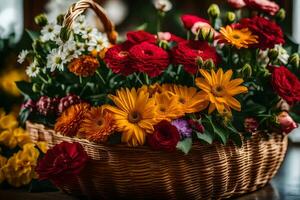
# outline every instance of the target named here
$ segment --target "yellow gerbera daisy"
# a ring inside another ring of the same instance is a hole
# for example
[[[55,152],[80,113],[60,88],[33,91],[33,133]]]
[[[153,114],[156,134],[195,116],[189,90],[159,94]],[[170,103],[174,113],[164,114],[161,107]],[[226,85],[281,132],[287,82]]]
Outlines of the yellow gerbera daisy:
[[[228,43],[234,46],[239,49],[242,48],[248,48],[248,45],[258,43],[258,36],[252,34],[252,32],[248,29],[247,28],[241,29],[234,29],[230,26],[228,25],[224,28],[223,26],[220,31],[221,35],[221,38],[227,42]]]
[[[109,136],[113,133],[114,129],[114,125],[113,114],[108,111],[105,106],[102,106],[98,107],[94,107],[89,110],[85,115],[83,120],[81,124],[80,123],[79,135],[91,141],[98,142],[106,142]]]
[[[167,90],[171,96],[175,97],[175,102],[180,108],[184,113],[195,113],[205,109],[208,105],[209,101],[208,103],[206,96],[208,95],[202,91],[197,93],[197,89],[193,87],[190,87],[178,85],[166,85]]]
[[[205,92],[210,102],[209,113],[213,112],[216,109],[221,114],[230,112],[230,107],[240,112],[241,108],[240,102],[236,100],[233,96],[238,94],[243,93],[248,91],[247,87],[239,85],[243,83],[243,79],[239,78],[232,80],[230,80],[232,76],[232,70],[228,70],[225,74],[220,67],[216,74],[214,70],[211,70],[211,74],[203,69],[199,70],[204,78],[196,78],[196,85]]]
[[[170,95],[166,92],[162,92],[164,93],[156,93],[154,97],[157,108],[157,118],[159,118],[161,120],[165,120],[170,121],[171,119],[175,119],[180,117],[184,115],[184,113],[180,106],[177,102],[176,100],[177,100],[176,96],[172,95]]]
[[[127,87],[126,89],[121,89],[117,91],[115,96],[113,95],[109,95],[113,102],[115,103],[116,107],[112,106],[108,106],[108,108],[114,115],[116,130],[122,133],[122,142],[124,142],[131,146],[143,145],[145,141],[146,134],[152,134],[154,130],[153,126],[158,122],[156,118],[156,109],[155,102],[153,98],[149,98],[149,93],[145,92],[141,89],[138,93],[134,87],[130,91]]]

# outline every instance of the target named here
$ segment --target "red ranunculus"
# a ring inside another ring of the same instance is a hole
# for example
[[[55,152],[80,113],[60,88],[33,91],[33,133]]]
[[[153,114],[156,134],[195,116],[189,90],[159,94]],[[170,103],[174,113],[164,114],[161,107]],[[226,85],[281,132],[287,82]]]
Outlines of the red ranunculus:
[[[158,32],[158,38],[159,40],[163,40],[169,42],[174,42],[178,43],[183,41],[186,40],[173,34],[169,32]]]
[[[156,36],[145,31],[141,30],[140,31],[136,31],[128,32],[127,35],[127,41],[128,41],[133,44],[139,44],[143,42],[146,42],[155,44],[156,42]]]
[[[75,176],[80,174],[80,173],[86,165],[88,160],[88,156],[81,144],[75,142],[73,143],[63,142],[56,145],[52,148],[48,150],[44,157],[39,161],[36,170],[40,180],[44,180],[48,179],[52,181],[57,185],[59,185],[67,181],[71,178]]]
[[[198,17],[198,16],[186,14],[187,15],[182,15],[181,18],[181,20],[184,26],[187,30],[190,30],[193,26],[194,24],[198,22],[202,22],[208,24],[210,27],[210,24],[208,20]]]
[[[153,44],[147,42],[143,42],[143,43],[135,45],[129,50],[130,54],[131,62],[132,67],[137,71],[147,73],[150,77],[154,77],[157,76],[162,73],[162,71],[168,67],[169,63],[169,56],[167,52],[163,49]]]
[[[131,66],[129,55],[129,50],[132,45],[128,42],[126,42],[121,44],[113,46],[114,47],[109,48],[105,55],[105,56],[104,60],[108,67],[115,73],[119,74],[128,75],[134,72],[134,70]]]
[[[284,111],[282,112],[277,116],[277,120],[280,126],[282,131],[287,134],[291,132],[293,130],[298,127],[298,125],[291,117],[288,113],[289,112]]]
[[[252,18],[245,18],[240,21],[240,27],[243,28],[248,28],[251,32],[259,37],[259,42],[253,46],[264,50],[268,48],[273,48],[277,44],[284,44],[284,37],[282,29],[275,23],[263,17],[256,16]]]
[[[216,65],[218,62],[219,58],[217,54],[216,49],[210,46],[207,42],[203,41],[185,41],[184,42],[180,42],[177,46],[173,48],[172,53],[173,58],[173,62],[178,65],[183,65],[185,70],[191,74],[195,74],[196,73],[198,68],[197,64],[197,60],[200,56],[204,62],[205,60],[209,59],[212,59]]]
[[[169,122],[165,120],[164,120],[155,125],[154,129],[155,129],[153,134],[148,134],[147,139],[147,141],[150,147],[155,150],[164,150],[170,152],[176,150],[176,146],[180,139],[180,136],[178,131],[176,127],[174,126]]]
[[[235,9],[239,9],[244,7],[245,5],[246,7],[246,2],[245,4],[244,0],[227,0],[228,4]]]
[[[272,1],[266,0],[244,0],[244,1],[248,7],[262,11],[267,13],[271,15],[275,15],[278,11],[280,9],[279,5]]]
[[[279,66],[281,67],[269,67],[272,72],[272,83],[273,87],[280,97],[284,99],[288,104],[292,105],[300,101],[300,82],[296,76],[292,73],[285,67],[283,66]]]

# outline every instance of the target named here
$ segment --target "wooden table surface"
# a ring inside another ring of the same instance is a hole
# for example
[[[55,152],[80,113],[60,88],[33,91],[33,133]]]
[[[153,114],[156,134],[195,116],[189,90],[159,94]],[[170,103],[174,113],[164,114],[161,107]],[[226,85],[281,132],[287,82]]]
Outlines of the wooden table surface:
[[[284,162],[278,173],[272,181],[268,185],[261,189],[257,191],[240,197],[234,200],[300,200],[300,145],[290,145]],[[33,193],[29,193],[23,190],[9,189],[11,190],[0,190],[0,200],[80,200],[75,197],[69,196],[61,192],[53,192]]]

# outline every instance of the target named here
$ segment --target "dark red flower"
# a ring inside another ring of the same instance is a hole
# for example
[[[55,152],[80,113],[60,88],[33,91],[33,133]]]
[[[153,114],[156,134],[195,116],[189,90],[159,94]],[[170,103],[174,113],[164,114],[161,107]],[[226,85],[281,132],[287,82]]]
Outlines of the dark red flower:
[[[142,30],[138,31],[134,31],[130,32],[127,33],[127,41],[128,41],[132,44],[139,44],[143,42],[154,43],[152,44],[156,43],[156,36],[147,32],[146,32]]]
[[[155,125],[153,134],[148,134],[147,139],[147,141],[150,147],[155,150],[164,150],[170,152],[176,150],[176,146],[180,139],[180,136],[178,131],[176,127],[174,126],[169,122],[165,120],[164,120]]]
[[[205,129],[203,125],[196,120],[190,119],[187,121],[190,126],[191,127],[197,131],[201,133],[204,133],[205,131]]]
[[[131,65],[129,54],[129,50],[132,45],[128,42],[126,42],[121,44],[113,46],[114,47],[109,48],[105,55],[105,56],[104,60],[108,67],[115,73],[119,74],[128,75],[134,72],[134,70]]]
[[[150,77],[154,77],[157,76],[162,73],[162,71],[168,67],[169,63],[169,56],[167,52],[161,48],[153,44],[147,42],[143,42],[143,43],[135,45],[129,50],[131,61],[132,68],[133,68],[137,71],[147,73]]]
[[[282,112],[276,117],[277,121],[279,124],[282,131],[287,134],[291,132],[293,130],[298,127],[298,125],[291,117],[288,113],[289,112],[284,111]]]
[[[253,132],[257,131],[257,130],[259,126],[259,122],[257,121],[258,120],[252,117],[248,117],[244,119],[244,130],[249,133],[253,133]]]
[[[283,66],[279,66],[281,67],[270,67],[270,68],[272,72],[272,83],[273,87],[280,97],[284,99],[287,103],[291,105],[300,101],[300,82],[296,76],[292,73],[285,67]]]
[[[197,59],[200,57],[204,61],[208,59],[212,59],[215,64],[217,64],[219,59],[218,55],[215,48],[211,47],[207,42],[203,41],[187,41],[183,42],[179,42],[177,46],[173,48],[172,53],[174,63],[178,65],[180,64],[184,66],[184,69],[188,72],[192,74],[196,73],[198,68],[197,63]]]
[[[244,1],[248,7],[265,12],[271,15],[275,15],[278,11],[280,9],[279,5],[272,1],[266,0],[244,0]]]
[[[264,50],[268,48],[273,48],[277,44],[284,44],[284,35],[282,29],[275,23],[263,17],[256,16],[252,18],[243,18],[240,23],[240,27],[243,28],[249,28],[249,29],[253,34],[258,36],[259,38],[259,42],[253,46]]]
[[[186,14],[187,15],[182,15],[181,18],[181,20],[184,26],[187,30],[190,30],[193,26],[194,24],[198,22],[202,22],[205,23],[210,24],[208,20],[198,17],[198,16]]]
[[[79,175],[80,173],[86,165],[88,160],[88,156],[81,144],[76,142],[72,143],[66,142],[62,142],[62,143],[55,145],[53,148],[49,149],[43,158],[39,160],[36,170],[40,180],[44,180],[48,179],[52,181],[57,185],[59,185],[67,181],[74,176]]]
[[[227,0],[228,4],[235,9],[239,9],[247,5],[246,4],[244,1],[244,0]]]

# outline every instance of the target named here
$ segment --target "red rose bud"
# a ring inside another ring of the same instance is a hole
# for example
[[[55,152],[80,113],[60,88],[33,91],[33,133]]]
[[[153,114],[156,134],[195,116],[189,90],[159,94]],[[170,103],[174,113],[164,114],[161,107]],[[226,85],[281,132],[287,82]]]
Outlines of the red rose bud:
[[[257,131],[259,125],[258,121],[254,118],[252,117],[247,117],[249,118],[245,118],[244,123],[244,128],[246,132],[252,133],[256,131]]]
[[[169,58],[169,54],[163,49],[153,44],[147,42],[143,42],[143,43],[135,45],[129,50],[132,68],[139,72],[143,72],[147,74],[151,77],[155,77],[159,75],[167,68],[170,63]]]
[[[54,182],[58,186],[65,182],[69,182],[75,176],[79,175],[86,165],[88,160],[88,156],[81,144],[76,142],[72,143],[67,142],[63,142],[56,145],[52,148],[48,150],[44,157],[40,159],[36,168],[36,171],[40,180],[44,180],[48,179]]]
[[[300,82],[296,76],[285,67],[284,66],[276,67],[272,66],[268,68],[273,70],[272,71],[272,84],[274,89],[280,97],[284,99],[289,105],[292,105],[298,102],[300,102]]]
[[[134,70],[131,65],[131,61],[129,55],[129,50],[131,47],[132,46],[131,43],[127,42],[121,44],[113,46],[114,47],[109,48],[105,54],[104,60],[107,65],[113,72],[117,74],[121,74],[126,76],[133,73],[135,71]]]
[[[195,23],[199,22],[203,22],[202,23],[210,26],[210,24],[208,20],[198,17],[194,15],[190,15],[186,14],[188,15],[183,15],[181,16],[181,20],[184,26],[187,30],[191,30]]]
[[[244,1],[248,7],[249,7],[256,10],[256,9],[266,13],[273,16],[274,15],[277,13],[280,8],[279,5],[272,1],[266,0],[244,0]]]
[[[289,112],[284,111],[280,113],[276,118],[276,120],[280,125],[282,131],[287,134],[291,132],[294,129],[298,127],[298,124],[292,119],[288,113]]]
[[[155,125],[153,134],[148,134],[147,139],[147,141],[150,147],[155,150],[164,150],[170,152],[174,151],[176,150],[176,146],[180,139],[180,135],[176,127],[174,126],[169,122],[165,120],[164,120]]]
[[[188,123],[190,126],[191,127],[197,131],[201,133],[204,133],[205,129],[204,126],[197,121],[192,119],[190,119],[189,118]]]
[[[153,43],[154,44],[156,43],[156,39],[155,35],[154,35],[142,30],[138,31],[134,31],[130,32],[127,33],[127,41],[128,41],[133,44],[139,44],[143,42]]]
[[[245,4],[244,0],[227,0],[227,3],[232,7],[235,9],[239,9],[244,7],[245,5],[246,7],[246,2]]]

